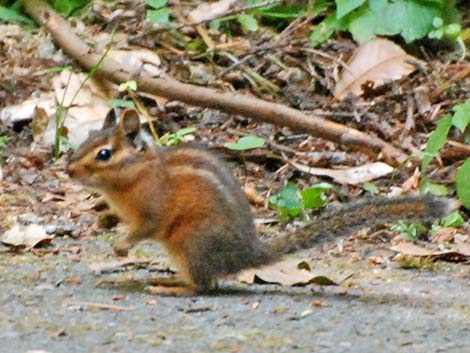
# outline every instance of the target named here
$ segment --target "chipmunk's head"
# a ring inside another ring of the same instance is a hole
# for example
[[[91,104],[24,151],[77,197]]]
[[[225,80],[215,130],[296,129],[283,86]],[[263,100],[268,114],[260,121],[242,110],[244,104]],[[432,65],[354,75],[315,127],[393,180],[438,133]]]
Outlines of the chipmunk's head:
[[[71,178],[77,180],[83,184],[94,188],[101,189],[111,185],[115,179],[120,177],[124,168],[140,157],[140,152],[136,145],[136,140],[140,131],[140,123],[138,115],[135,110],[126,110],[122,115],[118,125],[114,111],[113,109],[105,119],[102,129],[98,131],[90,131],[88,138],[83,142],[79,148],[70,158],[67,166],[66,171]]]

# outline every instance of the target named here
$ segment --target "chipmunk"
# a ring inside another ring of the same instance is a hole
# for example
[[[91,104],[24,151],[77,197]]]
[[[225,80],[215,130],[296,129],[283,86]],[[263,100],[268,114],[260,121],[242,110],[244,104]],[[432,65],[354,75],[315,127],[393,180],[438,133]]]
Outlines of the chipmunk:
[[[444,216],[456,207],[452,200],[430,196],[407,196],[395,198],[377,198],[347,205],[334,211],[328,211],[294,233],[284,235],[279,239],[264,242],[257,236],[249,204],[236,179],[225,164],[207,151],[188,147],[178,147],[159,150],[153,147],[139,146],[140,124],[138,114],[132,110],[127,110],[123,114],[118,125],[115,115],[109,113],[101,130],[91,132],[88,138],[70,158],[66,170],[70,177],[102,194],[111,207],[128,226],[128,236],[114,243],[114,252],[120,256],[125,256],[133,245],[142,240],[151,239],[161,242],[174,259],[187,285],[176,287],[168,293],[173,294],[203,292],[216,288],[218,277],[236,273],[243,269],[267,264],[280,260],[282,255],[313,246],[320,236],[343,235],[362,228],[374,226],[402,219],[425,221]]]

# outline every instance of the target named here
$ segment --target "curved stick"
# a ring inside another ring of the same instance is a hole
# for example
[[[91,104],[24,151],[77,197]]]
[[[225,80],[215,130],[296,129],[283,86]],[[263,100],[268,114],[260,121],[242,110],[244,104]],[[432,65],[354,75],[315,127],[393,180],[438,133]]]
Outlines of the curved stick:
[[[134,76],[116,61],[106,57],[98,68],[97,75],[116,83],[120,83],[136,79],[139,90],[190,104],[219,110],[231,114],[236,114],[256,119],[274,124],[287,126],[295,130],[302,131],[364,152],[370,155],[382,154],[386,162],[396,165],[403,162],[408,158],[405,153],[377,137],[371,136],[358,130],[311,115],[306,114],[293,108],[240,94],[221,93],[214,90],[194,85],[182,83],[170,77],[150,77]],[[101,55],[96,53],[76,35],[70,23],[57,14],[44,0],[22,0],[24,8],[33,18],[50,32],[55,42],[67,54],[89,70],[100,60]]]

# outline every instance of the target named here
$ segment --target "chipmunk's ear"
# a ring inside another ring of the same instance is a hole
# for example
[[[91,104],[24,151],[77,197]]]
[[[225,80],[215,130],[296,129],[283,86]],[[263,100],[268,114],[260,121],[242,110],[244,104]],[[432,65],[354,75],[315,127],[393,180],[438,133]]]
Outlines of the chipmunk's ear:
[[[113,127],[117,125],[117,121],[115,109],[111,109],[105,118],[102,128],[102,130],[107,129]]]
[[[124,136],[126,136],[129,141],[133,144],[135,139],[139,134],[140,130],[140,121],[138,113],[134,110],[129,109],[124,111],[122,115],[120,120],[119,129]]]

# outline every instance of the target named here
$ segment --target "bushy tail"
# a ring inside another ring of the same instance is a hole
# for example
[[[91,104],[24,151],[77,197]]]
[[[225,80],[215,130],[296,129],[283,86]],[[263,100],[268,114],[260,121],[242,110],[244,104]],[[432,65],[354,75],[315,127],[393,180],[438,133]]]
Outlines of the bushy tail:
[[[339,208],[324,212],[318,217],[293,233],[284,236],[274,242],[273,247],[275,251],[282,254],[291,253],[299,250],[313,247],[316,243],[333,237],[349,235],[361,229],[368,227],[375,227],[401,220],[407,221],[427,223],[447,215],[458,207],[458,202],[454,200],[430,195],[423,196],[407,196],[392,198],[377,198],[362,200],[358,202],[352,202]]]

